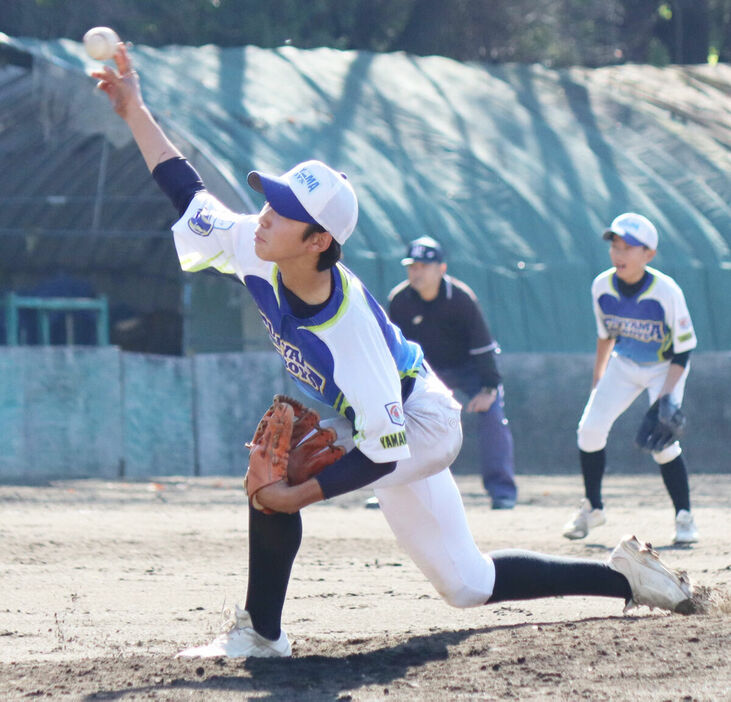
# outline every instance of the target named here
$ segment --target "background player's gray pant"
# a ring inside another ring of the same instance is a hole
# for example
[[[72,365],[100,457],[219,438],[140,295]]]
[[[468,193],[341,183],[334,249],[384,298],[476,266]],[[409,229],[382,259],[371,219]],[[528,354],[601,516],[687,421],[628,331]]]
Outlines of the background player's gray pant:
[[[604,374],[590,396],[579,423],[577,434],[578,449],[588,452],[595,452],[603,449],[606,445],[609,432],[615,421],[646,388],[650,405],[654,402],[663,386],[670,365],[669,361],[643,365],[638,364],[613,352]],[[681,454],[680,444],[676,441],[662,451],[652,453],[653,459],[659,464],[668,463]],[[670,395],[678,405],[682,404],[686,381],[690,368],[689,363]]]

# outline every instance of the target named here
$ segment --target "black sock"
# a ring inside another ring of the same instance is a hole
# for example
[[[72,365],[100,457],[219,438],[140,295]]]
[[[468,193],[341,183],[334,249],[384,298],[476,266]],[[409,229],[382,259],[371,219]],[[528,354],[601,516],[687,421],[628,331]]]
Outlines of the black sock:
[[[496,572],[494,589],[488,603],[510,600],[520,600],[567,595],[590,595],[622,598],[627,602],[631,596],[631,588],[625,576],[610,568],[606,563],[592,560],[550,556],[523,550],[509,549],[490,553]]]
[[[593,509],[603,509],[603,505],[601,495],[601,490],[602,480],[605,468],[605,449],[594,452],[579,451],[581,467],[585,488],[585,495],[591,504]]]
[[[281,635],[281,616],[292,566],[301,542],[302,528],[301,516],[299,512],[292,514],[278,513],[267,515],[249,505],[249,566],[246,608],[250,615],[255,630],[264,637],[275,640]]]
[[[676,514],[681,510],[685,510],[690,511],[689,485],[687,471],[681,454],[671,461],[660,465],[661,473],[663,481],[675,507]]]

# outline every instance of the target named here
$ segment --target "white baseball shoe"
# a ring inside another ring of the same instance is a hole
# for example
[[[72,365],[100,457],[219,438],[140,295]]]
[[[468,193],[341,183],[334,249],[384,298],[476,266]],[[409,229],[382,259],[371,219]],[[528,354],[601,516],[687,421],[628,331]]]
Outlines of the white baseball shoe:
[[[236,605],[233,614],[229,611],[223,614],[229,618],[223,628],[223,632],[209,644],[184,650],[178,653],[176,657],[199,657],[203,658],[220,657],[232,658],[255,657],[291,657],[291,646],[285,632],[281,631],[279,638],[275,641],[263,637],[254,630],[249,613]]]
[[[591,529],[606,523],[606,518],[603,509],[592,509],[591,505],[588,499],[584,498],[581,503],[579,511],[564,525],[562,535],[566,538],[574,540],[585,538]]]
[[[677,514],[675,520],[675,531],[673,535],[673,543],[678,545],[696,543],[698,540],[698,532],[692,514],[686,510],[680,510]]]
[[[611,568],[625,576],[631,588],[632,597],[624,609],[625,613],[634,607],[645,605],[673,611],[689,611],[692,594],[692,586],[686,572],[669,569],[660,559],[649,543],[642,544],[635,536],[625,536],[611,553],[608,564]]]

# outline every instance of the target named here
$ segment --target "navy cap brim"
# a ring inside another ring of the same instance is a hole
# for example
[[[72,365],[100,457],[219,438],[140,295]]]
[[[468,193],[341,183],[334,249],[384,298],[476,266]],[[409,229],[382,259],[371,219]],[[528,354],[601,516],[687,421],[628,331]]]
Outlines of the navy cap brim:
[[[311,224],[319,224],[307,211],[299,201],[285,180],[279,177],[266,175],[252,170],[247,177],[247,183],[254,190],[263,194],[273,209],[279,214],[290,219]]]

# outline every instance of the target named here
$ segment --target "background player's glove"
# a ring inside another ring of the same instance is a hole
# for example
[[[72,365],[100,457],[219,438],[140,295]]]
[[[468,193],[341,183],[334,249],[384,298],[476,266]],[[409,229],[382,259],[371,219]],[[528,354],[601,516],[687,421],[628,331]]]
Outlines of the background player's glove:
[[[686,419],[679,406],[672,399],[670,395],[664,395],[653,403],[644,417],[634,442],[638,447],[649,452],[658,452],[675,442],[682,434],[686,423]]]
[[[289,453],[294,421],[294,413],[292,405],[275,398],[274,402],[259,422],[253,440],[246,445],[250,449],[249,464],[244,485],[253,506],[268,514],[273,512],[263,507],[256,498],[256,493],[264,487],[286,478]]]

